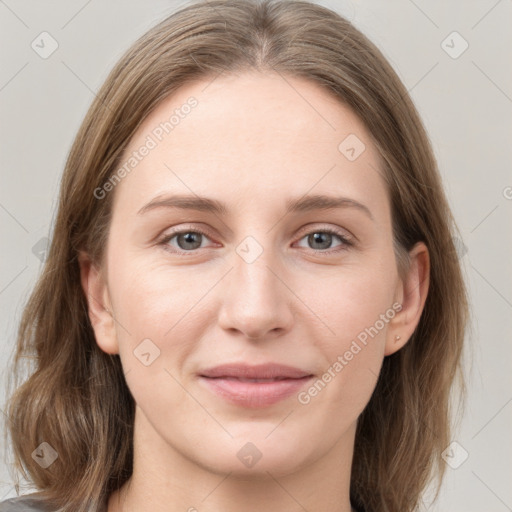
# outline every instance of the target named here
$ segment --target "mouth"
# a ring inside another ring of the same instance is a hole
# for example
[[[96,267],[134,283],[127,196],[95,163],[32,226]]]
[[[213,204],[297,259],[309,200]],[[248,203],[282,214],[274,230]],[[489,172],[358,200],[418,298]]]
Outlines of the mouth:
[[[269,406],[286,399],[295,394],[313,378],[313,374],[293,367],[273,364],[251,366],[236,364],[238,365],[224,365],[203,371],[199,376],[200,382],[210,391],[219,397],[235,405],[252,408],[260,408]]]
[[[256,365],[249,365],[245,363],[228,363],[206,369],[200,372],[201,376],[212,378],[266,379],[275,379],[300,378],[311,375],[311,373],[302,369],[286,365],[275,363],[268,363]]]
[[[252,378],[234,377],[230,376],[216,377],[210,377],[202,376],[206,378],[219,379],[230,380],[242,382],[275,382],[285,380],[291,380],[291,379],[287,377],[265,378]]]

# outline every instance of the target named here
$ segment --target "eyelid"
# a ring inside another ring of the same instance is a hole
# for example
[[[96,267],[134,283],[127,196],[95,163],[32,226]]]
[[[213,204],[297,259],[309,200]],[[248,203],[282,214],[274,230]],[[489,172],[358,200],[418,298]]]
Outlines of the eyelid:
[[[301,239],[304,235],[316,232],[329,232],[335,234],[348,242],[355,242],[357,239],[352,233],[345,229],[338,226],[334,226],[326,224],[311,223],[301,228],[300,233]]]
[[[187,225],[185,224],[176,229],[166,233],[157,239],[157,243],[160,244],[165,245],[173,238],[177,235],[189,232],[199,233],[210,239],[213,238],[212,234],[207,230],[201,227],[197,227],[193,225]],[[180,251],[183,252],[191,252],[189,253],[197,252],[197,250],[193,251]]]

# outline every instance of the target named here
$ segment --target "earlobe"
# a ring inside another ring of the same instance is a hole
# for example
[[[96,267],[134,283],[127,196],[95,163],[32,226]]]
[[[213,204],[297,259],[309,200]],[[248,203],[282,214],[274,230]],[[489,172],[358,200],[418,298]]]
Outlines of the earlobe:
[[[424,307],[429,288],[430,274],[430,262],[428,249],[423,242],[419,242],[409,251],[410,264],[408,269],[404,278],[400,283],[400,288],[398,292],[401,309],[395,316],[389,326],[384,355],[387,356],[399,351],[408,341],[419,323]]]
[[[82,287],[86,298],[88,309],[88,315],[92,326],[98,346],[105,352],[111,354],[115,354],[119,353],[115,327],[115,323],[106,282],[102,273],[91,261],[87,253],[81,250],[78,257],[80,269],[80,278]]]

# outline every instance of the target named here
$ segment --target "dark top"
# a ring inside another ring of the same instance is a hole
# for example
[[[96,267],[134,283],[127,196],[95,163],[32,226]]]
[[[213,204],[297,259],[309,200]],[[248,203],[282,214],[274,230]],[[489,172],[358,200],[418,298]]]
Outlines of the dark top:
[[[12,498],[0,502],[0,512],[51,512],[51,509],[43,502],[41,497],[38,497],[36,493]]]
[[[39,493],[34,493],[12,498],[0,502],[0,512],[53,512],[56,510],[50,507]],[[106,506],[100,508],[97,512],[106,512]]]
[[[0,502],[0,512],[53,512],[37,493],[35,493],[22,496],[16,497]],[[364,512],[363,510],[352,507],[358,512]],[[98,512],[106,512],[106,507],[105,509]]]

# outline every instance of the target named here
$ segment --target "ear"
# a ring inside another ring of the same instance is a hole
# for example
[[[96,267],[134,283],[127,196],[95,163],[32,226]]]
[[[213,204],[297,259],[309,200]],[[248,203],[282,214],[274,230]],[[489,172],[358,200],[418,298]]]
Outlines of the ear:
[[[89,318],[94,331],[97,344],[104,352],[111,354],[115,354],[119,353],[115,327],[115,320],[108,292],[108,288],[102,272],[92,263],[87,253],[80,250],[78,257],[80,269],[81,282],[87,301]]]
[[[428,292],[430,277],[430,261],[428,249],[423,242],[418,242],[409,253],[410,264],[405,276],[400,281],[397,290],[397,301],[402,307],[390,323],[388,330],[384,356],[388,356],[401,349],[411,337],[419,322],[424,306]]]

